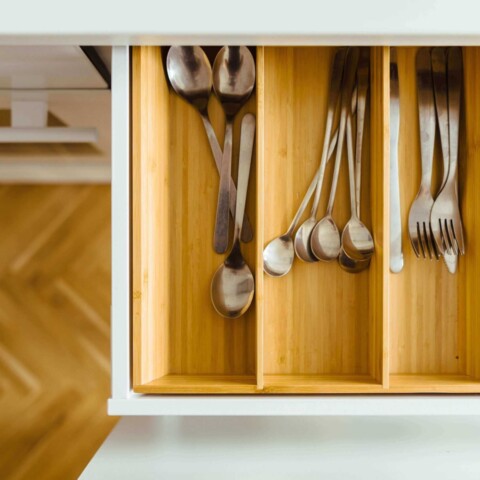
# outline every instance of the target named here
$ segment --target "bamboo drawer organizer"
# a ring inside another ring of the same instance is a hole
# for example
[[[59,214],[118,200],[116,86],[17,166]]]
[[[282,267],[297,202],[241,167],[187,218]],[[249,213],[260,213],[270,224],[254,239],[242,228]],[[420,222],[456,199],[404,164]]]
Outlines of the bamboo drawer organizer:
[[[132,51],[132,234],[133,390],[142,393],[228,394],[331,393],[480,393],[480,121],[480,47],[464,48],[464,99],[459,181],[467,249],[456,275],[449,274],[442,262],[415,259],[407,234],[408,210],[419,186],[420,172],[415,66],[416,48],[398,47],[401,114],[399,164],[405,269],[399,274],[389,273],[389,47],[371,48],[371,85],[362,176],[362,218],[374,234],[376,249],[369,270],[356,275],[343,272],[336,263],[305,264],[296,259],[291,272],[284,278],[271,278],[263,274],[262,249],[268,241],[285,231],[318,165],[321,153],[330,69],[334,47],[256,47],[257,88],[243,111],[257,114],[256,152],[249,186],[247,212],[253,224],[255,239],[242,248],[256,279],[255,301],[244,317],[229,321],[217,315],[210,301],[210,279],[223,258],[213,252],[212,243],[218,184],[218,176],[199,114],[169,88],[164,67],[166,50],[159,47],[135,47]],[[349,218],[348,176],[345,159],[341,171],[333,217],[341,228]],[[224,121],[220,104],[212,97],[209,114],[222,146]],[[238,156],[239,114],[235,122],[234,167]],[[328,188],[324,188],[320,212],[324,212]],[[328,165],[326,179],[330,179],[333,166]]]

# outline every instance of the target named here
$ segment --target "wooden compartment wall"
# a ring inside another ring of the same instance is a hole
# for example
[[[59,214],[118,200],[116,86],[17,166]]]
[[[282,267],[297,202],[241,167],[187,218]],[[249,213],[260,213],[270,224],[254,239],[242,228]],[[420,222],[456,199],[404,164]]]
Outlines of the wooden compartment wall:
[[[218,184],[218,177],[199,114],[169,88],[164,69],[165,51],[159,47],[136,47],[132,49],[132,251],[133,391],[144,393],[369,393],[480,392],[479,314],[480,304],[476,290],[480,255],[471,237],[480,230],[480,195],[474,185],[480,183],[479,149],[480,126],[474,122],[480,103],[480,48],[464,48],[465,84],[465,129],[467,165],[461,175],[464,220],[467,239],[467,254],[454,277],[441,264],[414,259],[406,230],[409,205],[414,197],[419,175],[418,117],[415,90],[414,49],[398,48],[401,104],[400,163],[405,269],[398,276],[389,273],[389,47],[371,47],[370,109],[364,144],[362,188],[362,217],[373,232],[376,250],[369,270],[355,276],[342,271],[336,263],[307,265],[296,260],[291,272],[284,278],[271,278],[262,273],[262,250],[266,243],[286,230],[312,177],[320,158],[333,47],[256,47],[257,88],[244,110],[257,115],[256,155],[252,166],[247,211],[254,228],[255,241],[242,247],[256,281],[255,300],[245,317],[230,321],[217,315],[210,302],[210,280],[224,257],[213,252],[212,241]],[[342,228],[349,214],[347,164],[343,159],[333,217]],[[212,122],[222,145],[224,121],[220,105],[213,97],[209,105]],[[324,213],[332,170],[329,164],[320,209]],[[238,155],[239,114],[236,120],[234,166]]]

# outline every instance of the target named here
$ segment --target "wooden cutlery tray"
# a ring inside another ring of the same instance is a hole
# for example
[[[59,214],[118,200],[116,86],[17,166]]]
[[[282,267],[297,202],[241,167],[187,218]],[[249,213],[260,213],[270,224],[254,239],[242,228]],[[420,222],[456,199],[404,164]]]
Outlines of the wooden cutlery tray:
[[[408,210],[418,188],[420,176],[418,117],[415,81],[415,48],[397,48],[400,86],[400,184],[405,268],[399,275],[389,273],[389,47],[371,48],[371,85],[362,176],[362,218],[373,233],[376,249],[369,270],[353,275],[342,271],[336,262],[308,264],[296,260],[289,275],[274,279],[263,274],[262,249],[267,242],[287,229],[320,160],[333,47],[259,47],[252,49],[256,56],[257,80],[255,92],[242,112],[255,112],[257,119],[256,151],[248,194],[247,212],[254,226],[254,241],[242,247],[256,280],[255,302],[243,317],[231,321],[218,316],[210,301],[210,279],[224,257],[214,253],[212,243],[218,187],[218,176],[198,111],[177,96],[169,86],[164,67],[166,50],[159,47],[135,47],[132,51],[132,239],[133,381],[135,393],[233,394],[378,393],[480,393],[480,157],[480,47],[464,48],[464,90],[460,185],[467,250],[456,275],[449,274],[441,261],[418,260],[411,249],[407,229]],[[333,215],[341,227],[349,217],[347,161],[343,161]],[[222,145],[224,121],[221,105],[212,97],[210,104],[211,120]],[[235,119],[234,166],[238,157],[240,116]],[[324,212],[328,188],[324,188],[320,210]],[[333,165],[328,165],[326,178],[329,183]],[[218,48],[206,49],[212,59]]]

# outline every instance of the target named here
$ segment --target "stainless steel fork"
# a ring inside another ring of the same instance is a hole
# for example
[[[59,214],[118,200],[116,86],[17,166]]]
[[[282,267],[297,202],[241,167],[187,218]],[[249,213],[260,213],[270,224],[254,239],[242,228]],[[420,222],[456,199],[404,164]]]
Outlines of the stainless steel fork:
[[[417,87],[420,132],[421,154],[421,164],[422,172],[420,188],[415,199],[410,208],[408,224],[410,240],[414,251],[417,257],[430,258],[439,258],[432,235],[430,225],[430,216],[434,201],[431,192],[432,171],[435,135],[435,108],[433,92],[432,75],[430,49],[422,47],[418,52],[416,58]]]
[[[452,250],[456,254],[465,254],[465,248],[462,223],[459,206],[458,189],[458,153],[461,88],[463,76],[462,67],[462,53],[461,48],[455,47],[448,50],[447,70],[448,74],[448,107],[449,129],[449,168],[447,181],[437,198],[431,212],[431,227],[438,250],[443,254]]]

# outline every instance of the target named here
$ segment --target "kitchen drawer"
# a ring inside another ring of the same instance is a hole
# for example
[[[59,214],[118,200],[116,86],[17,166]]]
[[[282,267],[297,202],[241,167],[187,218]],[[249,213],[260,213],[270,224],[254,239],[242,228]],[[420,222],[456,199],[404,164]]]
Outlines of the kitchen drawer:
[[[129,207],[128,263],[116,267],[129,274],[121,314],[130,321],[122,323],[122,346],[113,339],[114,392],[111,413],[174,414],[206,413],[215,404],[216,414],[297,414],[345,412],[351,412],[443,413],[430,405],[442,403],[449,412],[452,396],[413,396],[397,394],[471,394],[480,392],[480,305],[475,284],[480,261],[473,235],[479,231],[475,183],[480,183],[480,168],[476,168],[480,129],[474,118],[480,109],[480,47],[464,47],[464,90],[460,184],[463,216],[467,240],[467,256],[460,258],[458,274],[450,275],[441,262],[416,259],[408,241],[407,225],[408,211],[419,184],[420,173],[417,106],[414,69],[415,47],[397,48],[400,82],[401,116],[399,161],[401,182],[404,270],[398,275],[389,272],[389,47],[371,47],[371,74],[362,184],[362,216],[374,235],[375,251],[369,270],[354,275],[343,272],[336,263],[308,265],[296,260],[289,276],[273,279],[262,272],[262,252],[266,243],[286,229],[316,169],[321,152],[330,66],[335,48],[324,46],[300,47],[253,47],[257,70],[256,91],[242,111],[255,113],[257,118],[256,148],[246,209],[254,229],[254,240],[242,249],[255,277],[255,300],[245,316],[231,321],[218,316],[210,303],[210,280],[223,257],[214,253],[212,242],[218,184],[218,177],[200,117],[194,109],[172,92],[164,71],[165,47],[133,47],[130,52],[116,48],[118,57],[131,62],[130,75],[122,75],[123,100],[127,85],[131,109],[128,126],[123,119],[117,133],[131,129],[131,144],[122,139],[131,154],[128,175],[119,175],[124,185],[117,188],[117,205]],[[348,175],[344,158],[333,216],[342,227],[349,218]],[[224,121],[221,107],[214,97],[209,103],[212,122],[222,145]],[[478,409],[475,397],[458,395],[456,405],[469,401],[464,411]],[[235,123],[234,162],[238,151],[239,115]],[[214,56],[218,48],[211,47],[208,54]],[[322,198],[320,212],[327,201]]]

